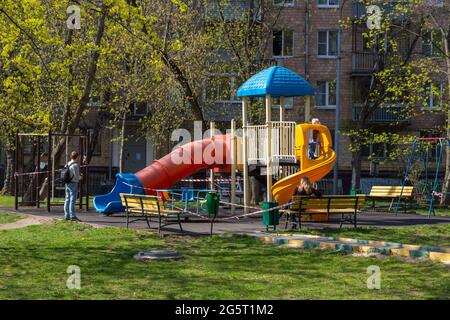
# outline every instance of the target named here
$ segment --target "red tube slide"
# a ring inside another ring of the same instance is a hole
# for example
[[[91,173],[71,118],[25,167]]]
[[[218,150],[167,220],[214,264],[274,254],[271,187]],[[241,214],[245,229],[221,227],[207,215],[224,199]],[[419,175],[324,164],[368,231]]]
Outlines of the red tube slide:
[[[168,188],[180,180],[185,178],[193,174],[202,169],[220,168],[221,169],[229,169],[231,162],[231,154],[230,150],[231,142],[231,137],[228,135],[216,135],[211,138],[195,141],[184,145],[176,149],[159,160],[155,160],[152,164],[136,173],[135,175],[145,189],[147,194],[152,194],[152,189],[164,189]]]

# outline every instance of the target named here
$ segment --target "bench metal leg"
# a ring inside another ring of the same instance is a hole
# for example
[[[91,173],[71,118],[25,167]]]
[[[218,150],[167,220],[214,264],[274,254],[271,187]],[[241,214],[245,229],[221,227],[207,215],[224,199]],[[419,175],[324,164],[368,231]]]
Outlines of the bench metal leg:
[[[147,225],[149,229],[151,229],[150,222],[150,220],[148,219],[150,219],[148,215],[145,215]]]
[[[161,214],[158,214],[158,233],[160,236],[161,232]]]
[[[178,216],[178,222],[181,232],[183,232],[183,229],[181,223],[180,216],[178,213],[177,218]]]
[[[389,207],[388,212],[390,212],[394,201],[394,199],[393,197]]]
[[[357,225],[357,213],[354,213],[354,226],[356,229]]]
[[[344,214],[341,214],[340,224],[340,228],[342,228],[343,223],[344,219]]]
[[[126,214],[126,227],[128,230],[129,224],[129,213],[127,209]]]

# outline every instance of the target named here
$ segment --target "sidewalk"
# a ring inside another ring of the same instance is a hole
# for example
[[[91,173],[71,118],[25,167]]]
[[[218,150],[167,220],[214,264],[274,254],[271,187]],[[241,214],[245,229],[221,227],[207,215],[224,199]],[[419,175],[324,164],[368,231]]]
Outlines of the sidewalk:
[[[405,226],[445,224],[450,223],[450,217],[433,217],[429,218],[424,215],[398,213],[398,216],[394,213],[372,212],[365,212],[358,215],[358,227],[388,227]],[[230,216],[230,211],[226,209],[221,209],[217,222],[214,223],[213,233],[232,233],[245,234],[266,231],[262,223],[261,215],[252,216],[244,219],[236,219],[220,221],[221,217]],[[93,210],[86,212],[82,211],[78,213],[78,217],[85,223],[101,226],[125,227],[125,223],[126,219],[124,214],[115,214],[111,216],[105,216],[97,213]],[[210,224],[208,220],[193,217],[181,224],[187,235],[207,235],[210,231]],[[45,209],[27,208],[21,208],[19,212],[40,217],[63,219],[63,210],[55,207],[52,212],[48,213]],[[313,228],[339,228],[339,221],[331,222],[308,222],[302,223],[302,227]],[[162,229],[164,234],[170,233],[175,234],[181,233],[177,225],[171,225]],[[138,230],[149,229],[144,221],[139,221],[134,223],[130,224],[130,228]],[[0,207],[1,211],[16,213],[15,209]],[[284,229],[284,219],[282,219],[277,229]],[[353,228],[352,224],[344,224],[342,228]],[[242,211],[237,210],[236,215],[242,214]],[[152,227],[157,227],[154,221]]]

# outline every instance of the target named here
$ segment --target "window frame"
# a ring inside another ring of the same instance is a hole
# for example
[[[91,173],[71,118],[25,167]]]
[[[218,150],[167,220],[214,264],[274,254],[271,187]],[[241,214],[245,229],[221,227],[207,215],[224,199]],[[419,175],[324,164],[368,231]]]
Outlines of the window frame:
[[[132,116],[141,117],[147,116],[149,112],[149,103],[147,102],[143,102],[141,103],[145,103],[146,109],[146,113],[142,114],[143,113],[137,113],[138,105],[139,103],[135,101],[131,103],[133,107],[132,114]]]
[[[330,5],[330,0],[326,0],[327,4],[319,4],[320,0],[317,0],[317,7],[320,8],[326,8],[324,9],[333,8],[339,8],[340,4],[340,0],[338,0],[338,4],[334,5]]]
[[[285,110],[293,110],[294,108],[295,103],[294,102],[294,97],[284,97],[285,100],[284,107]],[[279,99],[279,97],[271,97],[271,104],[272,108],[279,108],[280,106],[279,102],[278,104],[274,102],[275,99]],[[286,104],[286,100],[288,99],[292,99],[292,104]]]
[[[294,57],[294,42],[295,44],[294,37],[294,30],[290,29],[275,29],[273,30],[272,31],[272,57],[275,58],[289,58]],[[280,31],[281,33],[281,55],[275,55],[274,52],[273,48],[274,38],[274,32],[276,31]],[[292,54],[290,55],[286,55],[284,51],[285,51],[285,32],[288,31],[292,32]]]
[[[392,144],[388,142],[381,142],[377,143],[371,143],[367,145],[368,150],[370,155],[366,155],[361,148],[361,156],[363,160],[371,161],[378,160],[384,161],[389,159],[389,148],[392,147]],[[381,157],[379,156],[374,155],[374,146],[376,146],[377,145],[382,145],[383,150],[382,151],[383,155]]]
[[[444,86],[443,82],[439,82],[438,84],[434,83],[426,88],[427,93],[425,97],[426,100],[427,98],[427,105],[422,109],[427,110],[442,110],[443,108],[443,94]],[[439,87],[439,99],[440,97],[439,105],[435,105],[434,102],[433,85]]]
[[[437,47],[433,42],[436,33],[439,33],[440,37],[442,37],[442,34],[437,30],[429,30],[425,32],[424,32],[422,36],[422,43],[421,45],[422,55],[433,59],[437,59],[442,58],[443,53],[436,49]],[[429,46],[429,54],[425,52],[424,48],[425,46]],[[429,37],[429,43],[426,43],[425,38],[425,37]]]
[[[289,0],[292,2],[287,2],[286,0],[282,0],[282,3],[275,3],[275,0],[272,1],[273,5],[273,6],[278,7],[294,7],[295,5],[295,0]]]
[[[329,29],[327,30],[318,30],[317,35],[317,57],[323,59],[337,59],[337,51],[335,55],[330,55],[330,33],[333,32],[337,33],[338,31],[333,29]],[[319,41],[320,33],[322,33],[325,32],[326,34],[326,54],[324,55],[319,53],[319,45],[324,43],[320,43]],[[336,49],[337,50],[339,44],[337,42]]]
[[[216,104],[217,103],[228,104],[241,103],[241,101],[237,96],[237,91],[238,87],[235,85],[237,85],[236,76],[235,74],[229,74],[225,73],[223,74],[217,74],[211,75],[211,77],[224,78],[229,79],[230,86],[229,90],[230,92],[229,99],[209,99],[207,94],[208,90],[208,85],[205,81],[203,87],[203,92],[204,100],[205,102],[210,103]],[[216,96],[218,96],[219,95],[218,88],[216,85],[214,89],[216,92]]]
[[[324,82],[325,84],[325,99],[326,105],[319,105],[318,100],[316,95],[317,108],[320,109],[324,109],[335,110],[336,108],[336,104],[332,105],[333,104],[329,104],[330,100],[330,83],[332,82],[336,82],[336,80],[319,80],[316,82],[316,86],[318,89],[319,85],[319,82]],[[335,90],[335,101],[337,97],[336,87]]]

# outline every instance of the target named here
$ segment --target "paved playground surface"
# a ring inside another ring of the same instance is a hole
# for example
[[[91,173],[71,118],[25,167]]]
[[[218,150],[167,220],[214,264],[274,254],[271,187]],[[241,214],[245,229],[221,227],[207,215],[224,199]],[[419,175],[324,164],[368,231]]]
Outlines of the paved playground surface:
[[[410,213],[400,213],[396,214],[392,212],[365,212],[358,215],[358,227],[392,227],[405,226],[446,224],[450,223],[450,217],[434,217],[428,218],[427,216]],[[216,234],[221,233],[232,233],[245,234],[265,231],[262,221],[261,215],[250,216],[246,218],[234,219],[222,221],[221,218],[230,217],[232,213],[227,209],[221,209],[218,219],[214,224],[213,232]],[[125,214],[116,214],[109,216],[102,215],[97,213],[92,209],[88,212],[80,211],[77,216],[85,223],[91,224],[98,227],[102,226],[125,227]],[[210,233],[210,225],[209,221],[193,216],[182,224],[185,234],[192,235],[206,235]],[[54,208],[52,212],[48,213],[46,209],[26,208],[20,208],[20,213],[27,214],[36,217],[62,219],[64,215],[61,208]],[[302,227],[313,228],[339,228],[339,221],[336,220],[328,222],[302,222]],[[181,234],[178,225],[170,225],[162,229],[164,234]],[[130,228],[137,230],[149,230],[145,221],[138,221],[130,224]],[[1,211],[10,212],[15,212],[12,208],[0,208]],[[282,218],[278,228],[284,230],[284,218]],[[353,228],[352,224],[343,224],[343,228]],[[156,231],[157,224],[154,221],[151,226],[154,227],[153,231]],[[241,210],[237,210],[236,215],[244,214]]]

